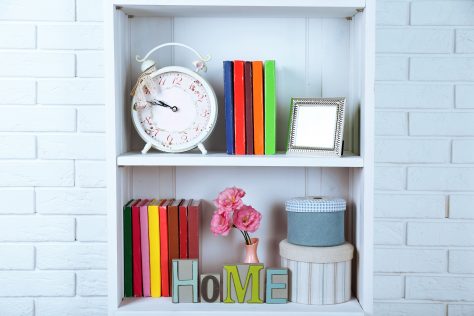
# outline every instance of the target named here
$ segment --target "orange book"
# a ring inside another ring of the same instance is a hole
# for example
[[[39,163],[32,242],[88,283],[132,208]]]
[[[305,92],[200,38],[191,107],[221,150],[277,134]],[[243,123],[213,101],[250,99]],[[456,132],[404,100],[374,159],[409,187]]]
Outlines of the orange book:
[[[257,155],[264,155],[264,108],[263,75],[263,65],[262,61],[253,61],[252,64],[253,86],[253,108],[254,148],[254,153]]]

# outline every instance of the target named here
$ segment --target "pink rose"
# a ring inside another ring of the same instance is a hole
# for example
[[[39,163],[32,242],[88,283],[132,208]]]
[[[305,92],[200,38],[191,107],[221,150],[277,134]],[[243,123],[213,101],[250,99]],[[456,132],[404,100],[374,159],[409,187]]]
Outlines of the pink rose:
[[[217,210],[213,215],[211,220],[210,227],[211,232],[216,236],[219,235],[227,236],[229,233],[232,226],[230,214],[228,212],[224,212],[220,213]]]
[[[254,232],[259,228],[262,215],[256,210],[252,206],[243,205],[242,207],[233,212],[233,221],[235,226],[240,230],[250,232]]]
[[[218,208],[215,212],[219,214],[228,213],[230,214],[231,212],[230,213],[227,209],[223,208]]]
[[[215,205],[220,209],[223,209],[229,212],[231,212],[243,206],[242,198],[245,196],[245,191],[241,189],[236,187],[231,187],[233,188],[228,188],[221,192],[218,196],[216,200],[214,200]]]

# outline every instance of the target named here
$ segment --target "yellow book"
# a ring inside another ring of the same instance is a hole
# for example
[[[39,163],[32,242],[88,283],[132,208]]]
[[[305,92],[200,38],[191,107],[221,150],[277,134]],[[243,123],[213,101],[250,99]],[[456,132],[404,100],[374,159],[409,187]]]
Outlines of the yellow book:
[[[161,201],[155,199],[148,205],[148,218],[149,238],[150,260],[150,279],[151,297],[161,297],[161,277],[160,254],[160,236],[159,213],[159,206]]]

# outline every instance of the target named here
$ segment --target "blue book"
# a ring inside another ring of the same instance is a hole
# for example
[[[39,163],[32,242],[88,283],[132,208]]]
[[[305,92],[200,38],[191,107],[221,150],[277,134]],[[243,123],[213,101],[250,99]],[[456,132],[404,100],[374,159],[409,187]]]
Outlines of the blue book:
[[[234,137],[234,100],[233,77],[233,61],[223,61],[224,75],[224,90],[225,112],[226,136],[226,148],[227,154],[231,155],[235,154]]]

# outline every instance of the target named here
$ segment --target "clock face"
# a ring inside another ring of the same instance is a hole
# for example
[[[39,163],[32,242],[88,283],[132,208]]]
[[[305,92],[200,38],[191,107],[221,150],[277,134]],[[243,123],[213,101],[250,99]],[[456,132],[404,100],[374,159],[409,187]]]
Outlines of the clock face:
[[[207,82],[198,75],[184,68],[177,70],[170,70],[181,67],[166,67],[152,74],[153,87],[151,91],[146,90],[147,102],[135,107],[132,112],[135,125],[141,137],[147,142],[151,143],[153,147],[163,151],[172,152],[177,152],[191,149],[204,140],[211,133],[214,126],[217,114],[217,105],[214,92]]]

